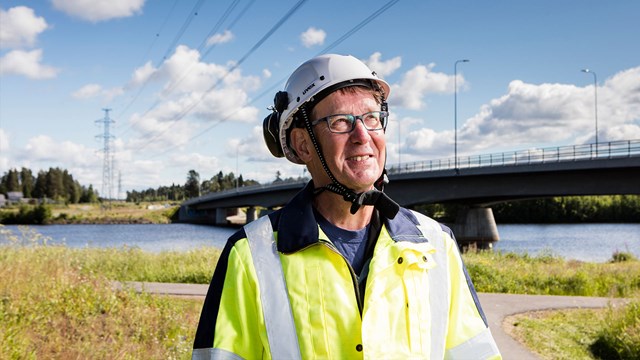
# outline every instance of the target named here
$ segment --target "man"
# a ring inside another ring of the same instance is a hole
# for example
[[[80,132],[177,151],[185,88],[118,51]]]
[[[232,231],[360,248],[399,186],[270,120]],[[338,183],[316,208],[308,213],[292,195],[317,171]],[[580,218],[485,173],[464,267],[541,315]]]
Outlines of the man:
[[[423,215],[400,207],[384,193],[386,148],[385,131],[388,119],[387,99],[390,87],[364,64],[352,56],[323,55],[303,63],[290,77],[283,92],[276,94],[273,112],[263,121],[265,140],[272,154],[306,166],[313,180],[283,208],[247,225],[230,238],[219,259],[204,305],[194,344],[193,358],[356,359],[422,358],[427,359],[496,359],[500,356],[450,230]]]

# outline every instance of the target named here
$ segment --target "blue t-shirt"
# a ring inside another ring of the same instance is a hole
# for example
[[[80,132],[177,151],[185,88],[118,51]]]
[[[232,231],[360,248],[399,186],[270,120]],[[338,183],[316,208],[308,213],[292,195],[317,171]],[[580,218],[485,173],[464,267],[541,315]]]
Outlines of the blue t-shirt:
[[[332,242],[337,249],[350,263],[356,274],[360,274],[365,261],[365,253],[370,225],[358,230],[348,230],[337,227],[324,218],[321,214],[314,209],[314,213],[317,221],[323,231]]]

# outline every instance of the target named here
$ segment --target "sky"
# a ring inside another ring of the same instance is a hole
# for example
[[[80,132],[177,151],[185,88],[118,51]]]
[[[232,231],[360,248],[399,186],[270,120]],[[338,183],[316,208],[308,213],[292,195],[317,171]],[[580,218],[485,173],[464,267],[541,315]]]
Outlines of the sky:
[[[275,94],[298,65],[321,53],[349,54],[361,59],[390,84],[390,121],[387,131],[387,168],[399,163],[454,157],[454,144],[460,156],[593,143],[597,124],[599,142],[640,139],[640,1],[630,0],[604,1],[551,0],[437,1],[379,0],[357,1],[313,0],[259,1],[251,0],[34,0],[28,1],[0,0],[0,174],[27,166],[36,173],[56,166],[68,170],[81,184],[108,193],[103,180],[105,147],[112,158],[112,197],[124,198],[126,192],[185,183],[189,170],[196,170],[203,181],[222,171],[266,183],[273,181],[278,170],[283,178],[304,176],[304,167],[270,155],[262,138],[262,123]]]

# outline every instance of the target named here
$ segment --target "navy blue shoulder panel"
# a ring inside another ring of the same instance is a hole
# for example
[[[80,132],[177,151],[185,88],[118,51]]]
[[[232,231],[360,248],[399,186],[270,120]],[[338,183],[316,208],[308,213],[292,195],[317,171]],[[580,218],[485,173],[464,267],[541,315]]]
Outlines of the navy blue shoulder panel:
[[[419,223],[412,211],[401,207],[398,213],[394,219],[386,221],[387,230],[394,241],[404,241],[415,242],[415,243],[428,241],[417,227]]]

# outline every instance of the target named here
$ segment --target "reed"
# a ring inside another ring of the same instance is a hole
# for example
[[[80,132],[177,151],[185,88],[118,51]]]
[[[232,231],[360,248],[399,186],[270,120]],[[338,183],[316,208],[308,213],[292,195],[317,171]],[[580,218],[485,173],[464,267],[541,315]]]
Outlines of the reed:
[[[97,268],[91,269],[84,268],[82,263],[69,256],[70,250],[61,246],[29,245],[14,246],[6,245],[0,247],[0,350],[0,359],[76,359],[83,358],[106,359],[190,359],[192,341],[199,316],[202,301],[186,300],[135,293],[131,290],[117,291],[112,288],[110,279]]]
[[[464,253],[463,258],[477,291],[484,292],[550,295],[590,296],[607,297],[631,297],[640,294],[640,262],[628,255],[624,256],[618,253],[612,255],[612,261],[604,263],[594,263],[569,260],[549,254],[544,254],[539,256],[519,255],[511,253],[478,251]]]

